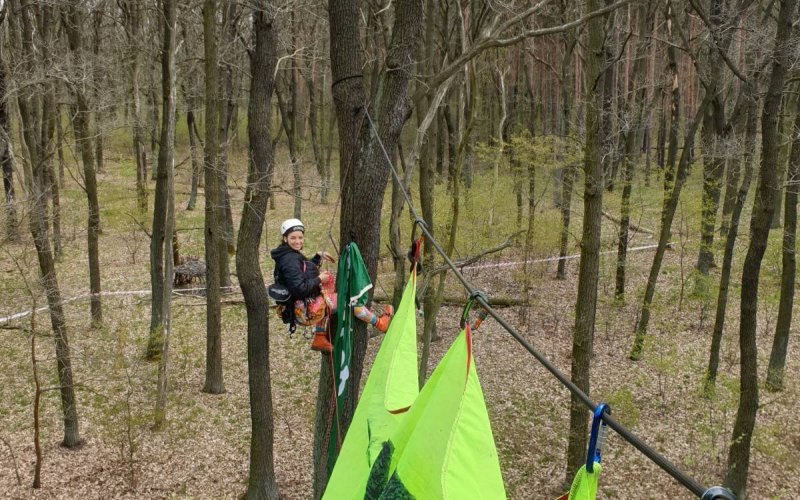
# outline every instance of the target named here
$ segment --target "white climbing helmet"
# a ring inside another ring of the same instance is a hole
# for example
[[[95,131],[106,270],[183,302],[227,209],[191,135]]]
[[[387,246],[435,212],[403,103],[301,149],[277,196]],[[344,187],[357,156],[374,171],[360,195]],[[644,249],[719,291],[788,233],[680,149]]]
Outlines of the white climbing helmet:
[[[291,218],[286,220],[281,224],[280,229],[281,235],[282,237],[292,232],[297,231],[305,232],[305,228],[302,222],[298,219],[294,218]]]

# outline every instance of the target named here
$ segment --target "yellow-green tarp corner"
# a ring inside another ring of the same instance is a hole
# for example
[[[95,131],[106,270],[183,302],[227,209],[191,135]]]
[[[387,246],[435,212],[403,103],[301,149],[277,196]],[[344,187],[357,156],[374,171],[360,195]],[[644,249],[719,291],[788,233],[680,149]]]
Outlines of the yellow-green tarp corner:
[[[411,274],[397,311],[382,342],[373,364],[357,407],[343,443],[323,498],[336,500],[363,499],[370,470],[384,444],[392,435],[419,393],[418,380],[415,306],[416,290],[416,273]]]

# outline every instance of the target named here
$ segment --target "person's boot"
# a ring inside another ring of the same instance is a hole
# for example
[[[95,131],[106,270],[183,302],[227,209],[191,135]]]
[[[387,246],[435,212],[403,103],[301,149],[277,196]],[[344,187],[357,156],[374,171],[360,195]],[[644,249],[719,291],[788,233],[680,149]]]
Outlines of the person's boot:
[[[383,315],[379,316],[374,324],[375,328],[379,331],[383,333],[387,331],[392,318],[394,313],[394,308],[390,305],[385,305],[383,308]]]
[[[310,348],[316,351],[329,353],[332,352],[332,343],[328,340],[327,333],[323,330],[315,330],[313,339],[312,340]]]
[[[373,326],[381,332],[385,332],[391,320],[394,310],[390,304],[383,307],[383,309],[380,317],[364,306],[359,306],[355,307],[353,312],[355,317],[360,320]]]

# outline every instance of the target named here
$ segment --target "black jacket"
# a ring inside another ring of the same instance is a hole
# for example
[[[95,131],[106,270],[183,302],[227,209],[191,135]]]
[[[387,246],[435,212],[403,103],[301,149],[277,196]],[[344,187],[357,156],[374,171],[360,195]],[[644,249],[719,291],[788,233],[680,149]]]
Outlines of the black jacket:
[[[275,262],[274,278],[276,282],[286,286],[295,300],[314,297],[321,294],[319,274],[320,255],[309,260],[301,253],[292,249],[285,242],[270,251],[272,258]]]

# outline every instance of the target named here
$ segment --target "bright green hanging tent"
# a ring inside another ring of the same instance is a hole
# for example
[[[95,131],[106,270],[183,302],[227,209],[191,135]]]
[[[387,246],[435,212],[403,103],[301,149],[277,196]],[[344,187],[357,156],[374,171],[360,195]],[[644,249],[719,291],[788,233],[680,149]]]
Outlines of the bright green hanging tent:
[[[411,278],[407,284],[397,311],[382,342],[373,364],[326,489],[323,498],[336,500],[363,499],[370,470],[381,450],[383,443],[388,440],[418,395],[418,381],[415,308],[416,288],[416,272],[412,272]]]
[[[462,330],[423,388],[414,404],[390,440],[384,447],[384,455],[373,467],[365,498],[376,499],[414,498],[421,500],[502,499],[506,497],[496,449],[486,408],[472,355],[471,335],[468,327]]]

